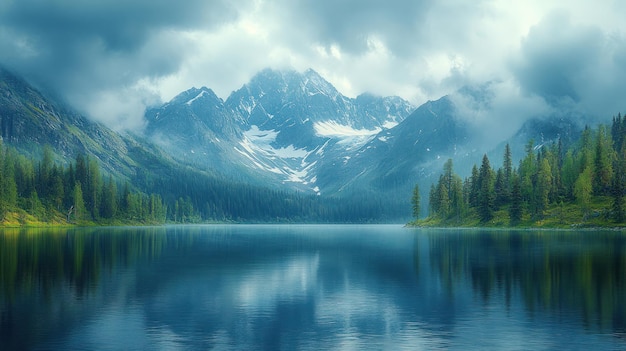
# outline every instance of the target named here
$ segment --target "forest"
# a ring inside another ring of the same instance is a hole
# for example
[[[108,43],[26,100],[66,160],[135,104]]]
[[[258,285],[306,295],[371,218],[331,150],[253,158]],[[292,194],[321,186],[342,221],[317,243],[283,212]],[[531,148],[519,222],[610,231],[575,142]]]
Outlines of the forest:
[[[101,174],[100,168],[96,160],[82,154],[77,155],[75,160],[66,167],[59,165],[53,161],[53,153],[50,147],[44,146],[41,160],[35,161],[19,154],[13,147],[0,144],[0,223],[7,225],[45,224],[134,223],[156,224],[165,222],[167,208],[158,194],[149,195],[130,190],[132,185],[125,183],[122,187],[110,176],[106,177]]]
[[[392,199],[387,199],[383,196],[365,193],[345,195],[341,197],[320,196],[287,190],[275,189],[258,185],[233,182],[215,175],[209,175],[191,168],[179,167],[168,170],[167,174],[147,173],[135,182],[137,186],[147,191],[160,194],[168,208],[168,221],[175,223],[223,222],[272,223],[357,223],[393,221],[404,209]]]
[[[0,225],[9,226],[36,225],[64,225],[68,224],[89,225],[155,224],[172,223],[354,223],[390,221],[403,210],[392,201],[379,196],[367,194],[353,194],[349,199],[320,196],[239,183],[185,166],[170,166],[158,171],[139,169],[136,175],[123,182],[110,175],[103,174],[96,158],[81,153],[65,166],[55,162],[53,150],[48,146],[44,146],[40,160],[34,160],[23,155],[10,146],[0,143]]]
[[[428,194],[428,218],[418,220],[420,209],[420,194],[417,185],[412,195],[413,213],[416,220],[410,224],[420,226],[525,226],[577,227],[612,226],[617,227],[625,224],[624,200],[626,161],[626,119],[619,114],[612,121],[611,125],[600,124],[595,128],[585,127],[577,141],[570,145],[563,145],[561,139],[548,145],[535,145],[532,140],[526,144],[525,153],[516,168],[513,164],[510,145],[505,146],[501,167],[495,169],[485,153],[479,166],[473,165],[470,176],[464,179],[454,173],[452,158],[448,159],[436,184],[432,184]]]

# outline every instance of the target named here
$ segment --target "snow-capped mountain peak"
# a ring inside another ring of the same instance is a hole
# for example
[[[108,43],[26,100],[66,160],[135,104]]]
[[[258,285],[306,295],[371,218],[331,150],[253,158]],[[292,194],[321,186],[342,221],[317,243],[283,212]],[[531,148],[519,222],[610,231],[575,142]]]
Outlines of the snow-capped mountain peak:
[[[378,134],[402,122],[414,109],[411,104],[397,97],[380,97],[366,93],[354,99],[344,96],[330,83],[312,69],[301,72],[264,69],[223,101],[206,87],[189,89],[179,95],[159,109],[148,112],[148,135],[158,139],[165,146],[177,145],[178,153],[198,164],[206,164],[207,168],[220,167],[222,172],[239,172],[243,169],[254,177],[259,175],[304,189],[321,191],[317,183],[319,168],[330,159],[348,160],[361,148],[376,138]]]

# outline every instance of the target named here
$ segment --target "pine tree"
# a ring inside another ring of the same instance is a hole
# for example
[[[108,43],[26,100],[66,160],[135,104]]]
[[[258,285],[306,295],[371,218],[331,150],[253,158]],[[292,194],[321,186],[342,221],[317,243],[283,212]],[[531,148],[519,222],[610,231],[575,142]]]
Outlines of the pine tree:
[[[38,167],[36,189],[38,194],[40,198],[44,199],[48,199],[49,192],[50,188],[50,181],[52,173],[53,163],[53,154],[52,149],[49,145],[45,145],[43,149],[43,155]]]
[[[572,150],[568,150],[566,153],[561,170],[561,176],[562,186],[564,190],[564,195],[567,200],[572,200],[574,197],[573,193],[574,185],[578,175],[577,169],[574,158]]]
[[[54,208],[57,210],[61,210],[63,205],[64,193],[63,179],[59,171],[54,166],[53,170],[52,175],[50,179],[49,200]]]
[[[578,173],[582,173],[585,169],[589,167],[593,167],[593,163],[594,159],[593,154],[592,139],[591,134],[592,134],[591,130],[587,125],[580,136],[578,151],[576,155],[576,162],[578,169]]]
[[[591,201],[592,189],[592,172],[591,167],[587,167],[579,176],[574,185],[574,195],[580,206],[582,210],[583,214],[583,220],[586,220],[589,210],[589,206]]]
[[[510,200],[512,181],[513,166],[512,163],[512,155],[510,145],[507,143],[505,146],[505,150],[503,158],[503,183],[504,187],[502,188],[502,192],[501,194],[503,202],[507,202]]]
[[[515,226],[519,224],[522,218],[523,210],[522,206],[523,202],[522,197],[520,180],[516,173],[512,175],[512,180],[511,199],[509,209],[510,225]]]
[[[534,212],[535,196],[534,178],[536,175],[537,166],[536,157],[534,149],[534,141],[530,140],[526,146],[526,157],[520,161],[520,166],[518,170],[520,181],[522,197],[525,202],[530,205],[532,212]]]
[[[446,187],[447,181],[445,175],[441,175],[438,184],[436,188],[436,194],[439,206],[438,210],[436,214],[439,218],[445,219],[449,217],[450,211],[450,197],[447,185]]]
[[[612,210],[613,218],[615,222],[620,223],[624,221],[624,190],[623,169],[621,174],[616,174],[613,179],[613,182],[611,191],[613,199],[612,204]]]
[[[536,202],[534,207],[535,211],[534,213],[537,219],[543,219],[545,210],[547,209],[549,201],[549,196],[552,183],[552,178],[551,167],[547,158],[542,158],[538,171],[537,176],[537,183],[536,185],[537,193],[535,198]]]
[[[604,125],[600,125],[597,132],[595,152],[594,162],[593,183],[593,191],[595,195],[606,195],[611,186],[611,178],[613,174],[612,168],[614,155],[613,154],[612,142],[609,135],[607,133]]]
[[[413,217],[416,219],[419,219],[420,213],[420,199],[419,186],[416,184],[413,190],[413,192],[411,200]]]
[[[499,168],[496,173],[494,188],[495,192],[495,201],[494,203],[496,209],[505,204],[508,203],[510,195],[508,189],[505,173],[503,168]]]
[[[101,181],[102,181],[98,164],[94,159],[88,159],[88,170],[86,191],[84,191],[85,204],[90,212],[92,219],[96,220],[100,217],[101,185]]]
[[[478,180],[479,176],[479,172],[477,166],[474,164],[471,171],[471,175],[469,181],[470,186],[469,187],[469,203],[471,207],[476,207],[478,204],[479,184]]]
[[[484,223],[487,222],[493,218],[494,204],[493,172],[490,166],[489,160],[486,154],[484,154],[478,177],[479,190],[477,202],[478,204],[477,209],[480,220]]]
[[[554,192],[553,201],[561,201],[565,195],[565,190],[563,186],[562,175],[561,171],[563,167],[564,163],[564,153],[562,139],[559,137],[554,156],[555,158],[553,162],[551,162],[554,188]]]
[[[73,189],[72,193],[73,203],[73,209],[74,215],[76,220],[82,220],[86,213],[86,209],[83,196],[82,188],[80,182],[76,182]]]
[[[101,209],[101,213],[102,217],[110,219],[114,217],[116,213],[117,209],[117,188],[115,183],[109,174],[109,178],[105,185],[102,188],[101,202],[102,204]]]
[[[436,187],[434,183],[431,183],[430,190],[429,189],[428,212],[428,216],[433,217],[435,216],[438,210],[438,199],[436,191]]]
[[[40,199],[36,190],[33,190],[30,195],[28,199],[28,209],[29,213],[36,217],[39,220],[45,220],[45,210],[43,205],[40,200]]]
[[[452,187],[450,191],[451,205],[451,211],[450,215],[455,216],[458,220],[462,219],[466,211],[465,198],[463,192],[463,181],[458,175],[454,175],[452,181]]]
[[[15,161],[11,152],[7,149],[3,149],[0,143],[0,153],[4,154],[0,163],[0,220],[3,218],[7,211],[13,209],[17,206],[18,194],[17,186],[15,178]]]
[[[611,190],[612,200],[612,216],[615,222],[620,223],[624,221],[624,193],[626,185],[626,160],[625,156],[626,154],[624,148],[625,144],[622,144],[622,149],[618,157],[615,158],[613,168],[613,173]]]
[[[614,149],[617,151],[622,150],[624,142],[624,137],[626,133],[625,123],[623,118],[619,112],[617,117],[613,117],[613,122],[611,128],[611,136],[614,143]]]

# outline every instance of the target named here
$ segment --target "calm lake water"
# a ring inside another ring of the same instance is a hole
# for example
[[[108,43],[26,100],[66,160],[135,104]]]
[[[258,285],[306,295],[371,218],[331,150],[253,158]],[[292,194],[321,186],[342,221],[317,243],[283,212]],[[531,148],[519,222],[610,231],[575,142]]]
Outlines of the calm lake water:
[[[180,226],[149,228],[124,228],[9,230],[0,231],[0,350],[187,350],[191,349],[242,350],[361,350],[365,349],[412,350],[453,349],[562,350],[626,350],[626,232],[588,232],[445,230],[406,229],[399,226],[227,225],[223,226]]]

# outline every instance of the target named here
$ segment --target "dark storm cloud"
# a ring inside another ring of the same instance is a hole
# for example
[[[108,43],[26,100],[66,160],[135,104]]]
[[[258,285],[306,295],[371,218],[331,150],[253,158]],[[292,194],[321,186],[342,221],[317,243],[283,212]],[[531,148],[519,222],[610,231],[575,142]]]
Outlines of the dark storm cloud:
[[[623,108],[620,95],[623,90],[623,83],[626,78],[625,50],[626,40],[618,33],[612,35],[594,26],[573,24],[569,15],[563,12],[556,12],[547,16],[538,24],[532,28],[522,42],[521,50],[512,67],[512,73],[525,93],[538,95],[554,107],[572,106],[594,115],[615,114]]]
[[[0,7],[0,46],[6,54],[0,57],[3,63],[25,75],[33,78],[65,93],[82,90],[88,85],[103,87],[133,83],[139,77],[153,77],[175,72],[183,57],[178,43],[174,41],[157,42],[159,35],[166,35],[168,31],[182,31],[200,28],[209,29],[235,19],[238,13],[226,2],[197,0],[181,2],[162,0],[95,0],[83,1],[65,0],[49,1],[27,0],[11,0]]]
[[[514,73],[524,90],[541,96],[550,101],[557,101],[563,99],[580,100],[579,81],[581,75],[589,68],[597,65],[603,39],[603,33],[597,28],[577,28],[572,26],[566,14],[558,13],[547,17],[539,24],[530,30],[522,45],[520,61],[514,69]]]
[[[263,68],[312,68],[321,73],[344,94],[355,96],[366,91],[384,95],[400,95],[417,105],[453,92],[463,86],[479,86],[490,81],[491,104],[475,104],[470,96],[458,96],[470,119],[481,125],[491,125],[511,130],[524,119],[565,105],[598,115],[614,114],[621,110],[623,83],[626,79],[626,31],[620,16],[624,9],[623,1],[612,0],[602,6],[583,0],[571,0],[566,3],[537,0],[512,0],[506,2],[491,0],[198,0],[0,0],[0,62],[42,86],[47,86],[87,114],[112,126],[141,127],[144,108],[159,99],[166,100],[193,86],[209,86],[225,98]]]
[[[2,22],[6,25],[34,35],[42,39],[52,39],[51,45],[84,38],[100,38],[108,50],[131,50],[142,43],[153,30],[162,28],[191,29],[201,27],[208,28],[235,17],[237,13],[225,2],[196,0],[181,2],[176,2],[165,0],[135,0],[131,1],[109,0],[94,0],[80,1],[66,0],[52,1],[21,0],[11,2],[1,13]]]

